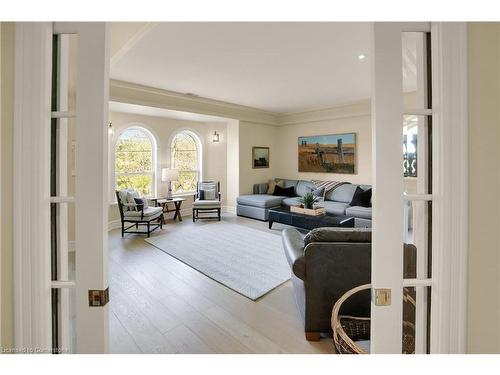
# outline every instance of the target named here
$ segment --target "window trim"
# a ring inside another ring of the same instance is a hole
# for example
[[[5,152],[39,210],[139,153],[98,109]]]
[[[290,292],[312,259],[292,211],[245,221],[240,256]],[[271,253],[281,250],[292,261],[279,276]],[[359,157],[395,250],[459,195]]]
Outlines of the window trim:
[[[137,129],[144,132],[150,140],[152,145],[152,166],[151,170],[152,180],[152,190],[151,197],[155,197],[157,193],[158,159],[159,147],[158,137],[152,128],[142,123],[129,123],[114,134],[110,151],[111,156],[110,161],[111,178],[110,184],[111,188],[110,195],[110,203],[116,203],[116,198],[115,194],[117,174],[115,169],[116,157],[116,145],[121,136],[128,130],[133,129]],[[120,173],[120,175],[142,175],[146,173],[137,173]]]
[[[197,169],[193,170],[187,170],[187,172],[198,172],[198,182],[203,180],[203,166],[204,162],[203,157],[203,139],[201,135],[193,129],[189,128],[178,128],[173,132],[169,138],[168,147],[168,152],[169,166],[173,167],[172,150],[172,143],[177,136],[182,133],[186,133],[191,136],[194,140],[196,144],[197,148],[197,158],[198,162]],[[196,193],[196,190],[193,191],[173,193],[173,195],[191,195]]]

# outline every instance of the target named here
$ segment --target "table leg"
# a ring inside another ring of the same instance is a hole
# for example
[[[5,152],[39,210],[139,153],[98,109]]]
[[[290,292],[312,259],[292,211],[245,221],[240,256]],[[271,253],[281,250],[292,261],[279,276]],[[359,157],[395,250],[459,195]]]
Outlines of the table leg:
[[[273,221],[269,220],[269,229],[273,229],[272,228]]]
[[[180,209],[182,201],[181,201],[173,203],[175,204],[175,208],[174,221],[177,217],[181,223],[182,221],[182,219]]]
[[[165,206],[167,205],[166,203],[161,205],[163,213],[165,213]],[[162,215],[163,219],[163,224],[166,224],[166,215],[164,214]]]

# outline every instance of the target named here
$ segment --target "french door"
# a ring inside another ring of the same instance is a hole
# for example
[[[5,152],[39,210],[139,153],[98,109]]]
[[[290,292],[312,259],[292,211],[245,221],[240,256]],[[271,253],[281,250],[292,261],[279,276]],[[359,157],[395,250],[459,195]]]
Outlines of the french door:
[[[458,23],[374,23],[372,29],[372,132],[374,188],[373,207],[371,353],[460,353],[465,351],[465,315],[467,223],[467,156],[466,25]]]
[[[413,324],[415,333],[414,351],[418,353],[465,352],[465,311],[467,224],[467,170],[466,27],[459,23],[374,23],[373,27],[372,60],[372,114],[374,193],[373,199],[372,302],[371,353],[401,353],[403,349],[403,322]],[[17,23],[16,29],[15,118],[14,141],[14,199],[15,345],[20,348],[83,353],[104,353],[108,351],[107,258],[107,162],[108,78],[109,73],[108,32],[106,23]],[[405,241],[416,245],[415,276],[404,278],[405,258],[403,248]],[[67,88],[71,83],[67,63],[76,54],[76,87],[73,110]],[[414,76],[413,98],[403,94],[405,78]],[[77,37],[77,49],[68,51],[69,34]],[[73,272],[70,266],[70,242],[75,250]],[[70,237],[70,217],[74,217],[74,243]],[[411,51],[403,49],[403,40],[413,42]],[[408,300],[414,300],[414,310],[404,310]],[[66,142],[71,130],[75,135],[74,145]],[[415,183],[411,191],[406,175]]]
[[[14,235],[16,315],[15,346],[29,350],[57,353],[106,353],[108,349],[107,217],[108,213],[108,149],[107,127],[108,117],[109,74],[108,29],[107,23],[16,23],[15,128],[14,142],[15,156],[15,201],[20,205],[14,216],[16,230]]]

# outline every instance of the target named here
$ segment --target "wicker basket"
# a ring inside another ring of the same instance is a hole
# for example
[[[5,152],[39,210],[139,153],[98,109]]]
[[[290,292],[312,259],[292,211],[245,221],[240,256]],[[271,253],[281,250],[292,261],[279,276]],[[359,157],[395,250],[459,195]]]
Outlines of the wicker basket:
[[[366,317],[359,317],[339,315],[339,312],[343,303],[354,294],[371,288],[371,284],[366,284],[352,289],[345,293],[334,305],[332,313],[332,324],[334,344],[339,354],[368,354],[365,350],[358,345],[355,341],[364,340],[370,340],[370,318]],[[402,339],[403,345],[403,354],[413,354],[415,345],[415,325],[411,322],[403,320],[403,335]],[[415,308],[415,301],[408,289],[404,288],[403,295],[403,303]]]

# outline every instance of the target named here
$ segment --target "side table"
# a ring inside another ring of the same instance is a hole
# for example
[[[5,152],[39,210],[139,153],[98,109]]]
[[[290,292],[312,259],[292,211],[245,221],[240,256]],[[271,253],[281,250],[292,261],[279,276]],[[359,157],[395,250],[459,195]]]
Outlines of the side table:
[[[149,200],[153,202],[155,206],[160,206],[164,209],[163,210],[164,213],[175,212],[174,215],[173,220],[178,219],[181,223],[182,221],[181,212],[181,208],[182,202],[186,200],[183,198],[176,197],[171,199],[167,199],[163,197],[155,197],[153,198],[149,198]],[[174,207],[170,209],[168,205],[169,203],[173,203]],[[164,223],[166,223],[165,218],[165,214],[164,217]]]

